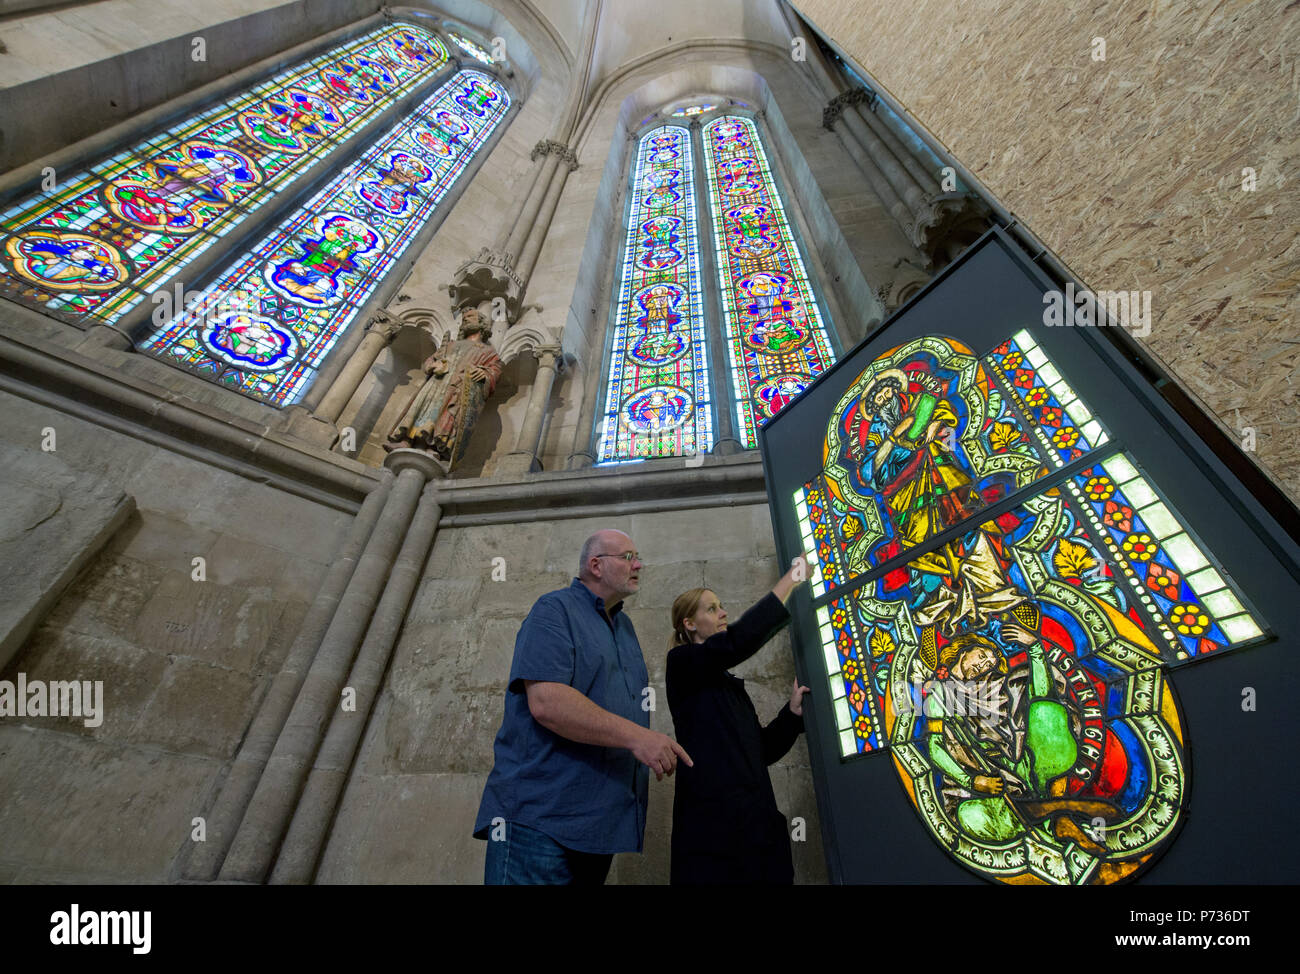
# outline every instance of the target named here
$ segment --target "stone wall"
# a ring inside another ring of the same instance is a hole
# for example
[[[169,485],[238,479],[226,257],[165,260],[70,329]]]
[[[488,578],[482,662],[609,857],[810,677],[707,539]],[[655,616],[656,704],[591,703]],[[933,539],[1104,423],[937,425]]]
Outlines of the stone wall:
[[[636,515],[596,520],[548,520],[503,527],[472,527],[443,530],[437,537],[351,776],[316,881],[327,883],[482,883],[485,843],[470,837],[485,780],[492,765],[492,743],[502,720],[504,691],[520,622],[537,596],[570,583],[583,539],[600,527],[615,527],[630,533],[645,561],[639,593],[628,600],[628,612],[638,634],[657,699],[651,727],[673,733],[663,680],[671,602],[681,591],[704,584],[716,590],[733,618],[759,598],[779,577],[765,505]],[[778,805],[788,818],[805,818],[807,839],[793,844],[797,882],[825,883],[826,875],[806,743],[802,737],[789,754],[770,769]],[[644,853],[616,856],[610,883],[667,883],[673,780],[652,781]],[[784,632],[735,672],[744,679],[761,720],[771,719],[788,698],[794,672],[788,635]],[[493,557],[506,559],[506,581],[492,581]]]
[[[1300,497],[1300,444],[1290,432],[1300,425],[1300,404],[1293,376],[1300,354],[1300,197],[1289,184],[1300,161],[1300,129],[1296,125],[1300,4],[1166,0],[1144,3],[1042,3],[1037,0],[978,0],[957,5],[938,0],[900,4],[879,0],[798,0],[797,7],[919,119],[1094,290],[1151,290],[1154,322],[1143,342],[1240,442],[1253,427],[1258,460],[1293,497]],[[1255,171],[1256,190],[1243,191],[1243,169]]]
[[[123,494],[134,499],[135,511],[81,571],[0,674],[0,679],[103,681],[104,714],[98,727],[74,718],[0,718],[0,882],[163,882],[196,817],[202,815],[295,634],[350,515],[24,399],[0,392],[0,450],[23,459],[22,470],[45,470],[58,505],[90,520]],[[6,519],[5,568],[45,580],[67,555],[36,533],[54,512],[40,511],[27,523]],[[39,496],[9,462],[0,471],[0,492],[8,505]],[[41,452],[42,429],[55,430],[55,451]],[[195,581],[193,558],[205,559],[206,581]]]

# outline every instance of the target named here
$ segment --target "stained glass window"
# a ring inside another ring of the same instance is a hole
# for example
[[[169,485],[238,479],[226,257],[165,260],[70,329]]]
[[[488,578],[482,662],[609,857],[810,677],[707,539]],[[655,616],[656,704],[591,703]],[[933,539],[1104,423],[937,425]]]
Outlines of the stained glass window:
[[[749,118],[723,115],[703,126],[704,160],[713,225],[726,338],[738,421],[737,437],[746,448],[757,446],[757,430],[834,362],[834,353],[798,247],[756,126]]]
[[[188,263],[238,228],[291,182],[327,164],[396,99],[431,81],[448,59],[443,43],[423,28],[398,23],[382,26],[329,52],[298,63],[232,99],[190,117],[164,133],[142,141],[83,172],[60,181],[56,189],[18,202],[0,215],[0,295],[75,324],[114,323],[143,302]]]
[[[596,454],[598,463],[683,455],[709,450],[715,437],[707,339],[715,328],[725,337],[728,361],[712,363],[714,369],[730,365],[716,394],[733,398],[738,438],[745,447],[756,447],[756,429],[793,400],[835,357],[754,122],[727,115],[694,130],[669,123],[649,131],[638,142],[627,231],[615,308],[605,407]],[[706,321],[701,292],[697,192],[705,192],[713,217],[723,320]],[[687,118],[713,111],[714,104],[700,103],[676,108],[669,116]],[[702,143],[706,187],[696,187],[693,175],[697,146]]]
[[[671,112],[671,116],[676,117],[691,117],[705,113],[714,109],[716,105],[709,103],[700,103],[681,107]]]
[[[1004,882],[1112,883],[1147,865],[1177,830],[1187,784],[1184,728],[1165,673],[1172,667],[1264,639],[1260,617],[1196,538],[1191,527],[1128,453],[1112,445],[1104,427],[1029,333],[1020,332],[982,357],[953,339],[930,335],[880,354],[849,386],[827,421],[823,470],[793,494],[804,549],[814,552],[813,610],[840,754],[849,757],[889,749],[912,804],[936,840],[960,863]]]
[[[140,350],[273,405],[286,406],[300,398],[330,348],[404,251],[505,114],[511,102],[507,93],[492,77],[473,69],[458,73],[245,254],[232,262],[181,314],[150,337]]]
[[[707,451],[712,444],[712,417],[699,270],[691,136],[687,128],[667,124],[644,134],[639,143],[632,183],[628,225],[610,361],[604,423],[597,456],[599,462],[671,456]]]
[[[455,32],[449,32],[448,35],[453,42],[469,55],[484,64],[490,66],[494,65],[494,60],[487,51],[473,41]]]

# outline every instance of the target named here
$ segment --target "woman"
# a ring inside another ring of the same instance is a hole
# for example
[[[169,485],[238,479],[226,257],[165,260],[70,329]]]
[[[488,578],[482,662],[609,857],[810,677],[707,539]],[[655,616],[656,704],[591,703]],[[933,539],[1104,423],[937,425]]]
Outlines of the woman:
[[[709,589],[693,589],[677,597],[672,608],[673,635],[666,668],[667,695],[678,742],[694,757],[694,767],[678,764],[673,815],[671,880],[674,884],[739,883],[792,884],[793,868],[786,820],[777,808],[767,768],[787,753],[803,729],[802,698],[810,690],[796,681],[789,702],[769,725],[762,727],[741,680],[727,671],[756,653],[790,618],[784,604],[796,584],[807,578],[807,564],[801,557],[771,591],[731,626],[717,596]]]

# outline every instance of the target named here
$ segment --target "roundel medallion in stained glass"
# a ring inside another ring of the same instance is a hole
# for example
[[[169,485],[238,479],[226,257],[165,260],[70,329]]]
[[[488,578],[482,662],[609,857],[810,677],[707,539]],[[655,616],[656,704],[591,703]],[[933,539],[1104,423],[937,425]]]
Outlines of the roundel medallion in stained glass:
[[[146,179],[115,179],[105,186],[104,195],[109,211],[122,219],[148,230],[180,234],[192,233],[207,227],[245,191],[261,182],[261,172],[250,156],[230,147],[195,140],[178,145],[173,152],[150,161],[145,168]]]
[[[637,258],[637,266],[648,271],[664,271],[680,263],[685,258],[680,233],[683,221],[680,217],[662,216],[652,218],[642,223],[640,229],[644,235]]]
[[[420,69],[443,63],[446,59],[446,53],[441,43],[434,36],[412,29],[403,29],[399,27],[393,35],[383,40],[380,45],[382,51],[389,60],[411,68]]]
[[[342,59],[321,70],[321,78],[333,96],[366,103],[382,96],[396,85],[396,79],[385,64],[372,58],[358,56],[351,59]]]
[[[283,367],[284,362],[296,351],[296,343],[292,332],[271,318],[241,311],[231,311],[215,315],[209,327],[201,331],[203,343],[213,355],[237,367],[259,371],[272,371]]]
[[[641,312],[633,321],[632,340],[626,356],[635,363],[653,368],[665,367],[681,358],[691,348],[688,336],[682,326],[682,310],[688,299],[687,291],[676,283],[650,285],[634,295],[634,300]]]
[[[476,77],[472,77],[463,83],[454,100],[459,107],[472,116],[480,119],[486,117],[501,100],[501,94],[497,86]]]
[[[678,163],[682,156],[680,139],[674,136],[660,133],[651,137],[649,153],[646,160],[654,167],[671,167]]]
[[[360,178],[357,183],[357,195],[372,207],[392,216],[404,216],[419,198],[423,185],[431,182],[434,178],[433,168],[416,156],[403,152],[389,153],[376,174]]]
[[[239,114],[239,125],[248,137],[268,148],[289,153],[302,153],[326,139],[330,132],[342,124],[342,116],[335,104],[324,96],[299,88],[290,88],[280,94],[268,97],[260,107]]]
[[[765,415],[769,418],[773,416],[801,394],[807,387],[809,381],[806,376],[795,374],[778,374],[763,381],[756,389],[755,395]]]
[[[351,214],[336,212],[325,214],[315,220],[314,232],[302,237],[291,238],[282,249],[265,264],[265,279],[273,290],[292,302],[318,307],[338,304],[356,277],[364,271],[367,257],[376,254],[385,247],[384,239],[375,228]]]
[[[623,421],[635,434],[650,435],[675,430],[690,420],[694,407],[693,399],[687,391],[675,386],[656,386],[643,390],[629,400],[623,408]]]
[[[6,252],[12,260],[14,271],[23,278],[57,291],[95,291],[116,289],[127,278],[128,272],[121,250],[90,235],[41,230],[34,230],[11,238],[6,244]]]

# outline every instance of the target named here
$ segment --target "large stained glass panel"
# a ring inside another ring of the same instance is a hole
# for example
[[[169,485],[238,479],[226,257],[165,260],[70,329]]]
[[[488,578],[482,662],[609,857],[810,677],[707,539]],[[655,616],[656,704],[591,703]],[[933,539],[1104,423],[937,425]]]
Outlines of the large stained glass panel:
[[[746,448],[757,446],[757,430],[834,362],[834,354],[813,291],[757,130],[751,119],[724,115],[703,126],[704,153],[725,326],[738,419],[737,437]]]
[[[982,358],[954,339],[929,335],[888,350],[852,381],[826,423],[823,471],[793,494],[804,549],[814,554],[813,609],[840,753],[845,758],[889,749],[909,800],[936,840],[960,862],[984,876],[1010,883],[1105,884],[1125,879],[1147,866],[1176,833],[1187,787],[1184,725],[1166,675],[1170,667],[1260,641],[1267,636],[1258,614],[1197,540],[1190,526],[1126,452],[1108,447],[1108,433],[1029,334],[1020,332]]]
[[[233,98],[202,112],[74,176],[59,179],[55,189],[13,204],[0,217],[0,295],[73,323],[113,323],[149,297],[149,293],[257,211],[289,183],[328,160],[397,99],[431,80],[448,58],[443,42],[422,28],[394,22],[321,55],[301,62]]]
[[[807,535],[815,534],[810,512],[818,511],[825,529],[815,537],[818,562],[812,581],[815,594],[834,588],[954,527],[1107,439],[1104,431],[1034,341],[1023,331],[980,360],[969,347],[951,338],[929,335],[890,349],[865,368],[841,397],[826,435],[823,470],[803,487],[796,499]]]
[[[333,344],[404,251],[505,114],[510,104],[508,93],[491,77],[473,69],[459,72],[252,249],[232,263],[183,312],[149,338],[140,350],[273,405],[286,406],[298,400]]]
[[[639,142],[632,184],[628,226],[611,355],[603,428],[597,453],[598,462],[604,462],[703,453],[712,446],[712,419],[698,261],[697,226],[692,177],[693,158],[690,133],[686,127],[667,125],[649,131]]]

